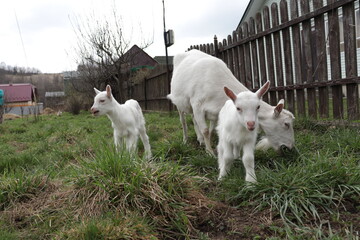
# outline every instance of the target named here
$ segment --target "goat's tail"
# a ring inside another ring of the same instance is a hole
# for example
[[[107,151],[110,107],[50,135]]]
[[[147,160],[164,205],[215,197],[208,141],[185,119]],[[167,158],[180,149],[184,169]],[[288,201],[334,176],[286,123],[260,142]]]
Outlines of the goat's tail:
[[[168,98],[166,99],[172,100],[172,96],[171,93],[166,96]]]

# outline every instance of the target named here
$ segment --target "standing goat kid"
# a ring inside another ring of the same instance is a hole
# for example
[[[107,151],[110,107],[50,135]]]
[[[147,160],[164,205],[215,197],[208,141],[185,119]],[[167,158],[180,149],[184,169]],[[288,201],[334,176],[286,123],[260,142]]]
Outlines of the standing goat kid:
[[[107,84],[106,89],[107,90],[102,92],[94,88],[96,95],[94,99],[94,103],[92,107],[91,106],[91,111],[94,116],[105,115],[111,120],[114,131],[114,141],[116,149],[118,150],[122,148],[124,142],[125,142],[127,150],[132,153],[136,152],[138,137],[140,137],[144,146],[145,153],[145,157],[149,159],[152,155],[148,137],[146,133],[145,122],[140,105],[138,103],[136,100],[131,99],[127,101],[123,104],[119,104],[112,95],[111,91],[111,87]]]
[[[217,147],[218,151],[219,179],[220,180],[227,174],[234,159],[239,158],[241,147],[243,151],[242,159],[246,172],[246,176],[245,180],[249,182],[256,182],[256,178],[254,168],[254,152],[258,128],[258,114],[260,107],[260,98],[268,91],[270,83],[268,81],[255,93],[248,91],[241,92],[237,95],[231,90],[224,86],[224,90],[226,94],[231,100],[228,100],[219,112],[219,120],[217,130],[219,138],[219,142]]]

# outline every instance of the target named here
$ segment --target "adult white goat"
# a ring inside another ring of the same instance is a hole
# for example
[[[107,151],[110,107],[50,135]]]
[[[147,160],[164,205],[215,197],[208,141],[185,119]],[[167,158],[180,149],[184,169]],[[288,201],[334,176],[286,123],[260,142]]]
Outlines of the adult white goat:
[[[270,83],[268,80],[256,93],[248,91],[241,92],[237,95],[225,86],[224,90],[226,94],[231,100],[227,100],[219,113],[219,119],[217,129],[219,140],[217,148],[218,152],[219,177],[219,181],[227,174],[234,159],[239,158],[241,147],[243,151],[242,159],[246,172],[246,181],[252,182],[256,182],[256,179],[254,167],[254,152],[257,135],[258,123],[258,112],[261,107],[260,102],[261,97],[268,91]]]
[[[193,50],[179,54],[174,57],[174,69],[171,84],[171,93],[167,96],[177,107],[182,125],[183,129],[183,139],[185,143],[187,139],[187,127],[185,119],[185,113],[192,114],[194,125],[198,140],[201,144],[205,143],[206,150],[213,154],[213,150],[210,142],[211,130],[218,118],[218,114],[228,98],[223,92],[223,87],[226,86],[236,93],[248,90],[233,75],[224,62],[219,59],[197,50]],[[277,150],[283,145],[291,149],[294,145],[294,138],[293,123],[294,117],[292,113],[284,109],[284,101],[280,100],[276,108],[263,101],[260,102],[259,121],[260,127],[265,133],[265,137],[257,144],[256,148],[264,150],[271,147]],[[210,130],[207,124],[206,120],[210,120]]]
[[[98,89],[94,88],[96,95],[94,99],[94,103],[90,110],[94,116],[103,115],[107,115],[110,120],[111,120],[114,131],[114,140],[115,146],[117,150],[122,147],[125,141],[126,148],[129,152],[134,153],[137,147],[138,137],[140,137],[144,146],[145,153],[145,157],[149,159],[152,155],[148,137],[146,133],[145,122],[142,112],[141,108],[137,101],[132,99],[128,100],[123,104],[119,104],[116,100],[112,95],[111,88],[108,84],[106,87],[106,91],[99,91]]]

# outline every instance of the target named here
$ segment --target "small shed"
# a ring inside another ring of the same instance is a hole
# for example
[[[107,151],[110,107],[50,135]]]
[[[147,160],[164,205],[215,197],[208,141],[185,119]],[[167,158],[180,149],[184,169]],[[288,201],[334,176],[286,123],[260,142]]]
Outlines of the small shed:
[[[23,84],[0,84],[0,90],[1,88],[4,92],[4,101],[6,105],[10,106],[27,106],[32,103],[37,102],[37,92],[36,87],[31,84],[25,83]]]
[[[65,102],[65,92],[61,91],[57,91],[53,92],[45,92],[45,107],[51,108],[55,110],[61,110],[64,108]]]
[[[36,88],[34,85],[27,83],[21,84],[0,84],[0,89],[4,91],[4,107],[6,112],[20,115],[27,114],[34,112],[37,106],[37,101],[38,97]]]

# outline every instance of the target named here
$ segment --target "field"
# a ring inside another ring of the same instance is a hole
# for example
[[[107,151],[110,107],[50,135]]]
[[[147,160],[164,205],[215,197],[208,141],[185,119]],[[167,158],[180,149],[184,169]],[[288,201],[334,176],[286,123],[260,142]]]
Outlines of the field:
[[[141,158],[143,149],[139,141],[139,157],[133,157],[124,152],[118,154],[114,151],[111,124],[106,117],[93,117],[87,112],[74,116],[66,113],[61,116],[41,116],[37,119],[31,117],[5,121],[0,127],[0,239],[360,239],[360,126],[321,124],[305,119],[296,119],[295,126],[297,151],[279,153],[272,151],[255,153],[258,184],[247,184],[244,180],[244,170],[240,160],[236,161],[229,176],[221,182],[217,181],[217,161],[198,146],[194,132],[191,127],[190,142],[183,145],[181,127],[177,113],[146,113],[147,129],[154,157],[150,162]]]

